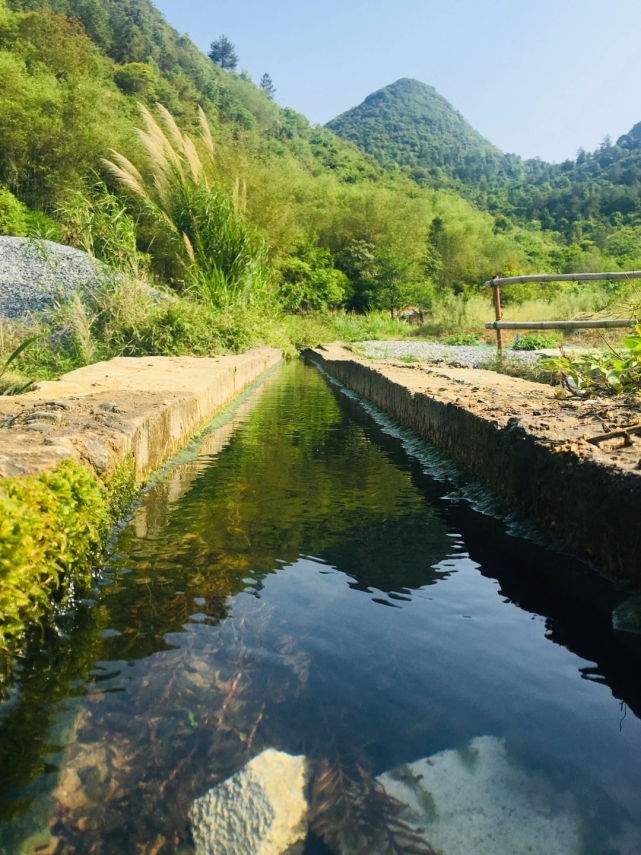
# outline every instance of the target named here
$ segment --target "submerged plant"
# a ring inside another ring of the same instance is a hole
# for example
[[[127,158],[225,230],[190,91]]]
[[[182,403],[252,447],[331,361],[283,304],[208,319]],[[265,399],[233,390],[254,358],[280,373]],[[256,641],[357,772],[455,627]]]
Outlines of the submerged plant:
[[[316,835],[335,851],[348,851],[358,855],[367,855],[373,851],[382,855],[438,855],[421,834],[422,829],[416,826],[408,812],[407,805],[387,793],[382,785],[357,764],[349,773],[340,761],[332,763],[327,760],[322,760],[312,786],[312,802],[309,818],[311,827]]]
[[[241,300],[252,301],[266,298],[268,285],[265,243],[259,234],[246,220],[243,213],[244,193],[238,181],[235,194],[229,193],[213,180],[214,145],[204,112],[200,109],[201,145],[205,153],[203,161],[190,137],[180,131],[173,116],[159,103],[157,107],[164,128],[159,125],[145,106],[140,106],[146,129],[137,131],[146,155],[145,176],[125,157],[116,151],[112,152],[113,161],[104,161],[116,179],[142,202],[144,210],[162,235],[182,270],[184,284],[201,298],[220,306]]]

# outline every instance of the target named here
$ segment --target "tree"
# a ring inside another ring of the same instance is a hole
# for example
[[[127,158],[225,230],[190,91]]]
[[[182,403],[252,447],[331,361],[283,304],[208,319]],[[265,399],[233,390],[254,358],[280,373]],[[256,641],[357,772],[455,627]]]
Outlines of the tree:
[[[217,40],[211,43],[208,55],[211,60],[222,68],[229,71],[234,70],[237,66],[239,61],[234,46],[225,35],[221,35]]]
[[[261,78],[260,83],[260,87],[266,95],[269,100],[274,100],[274,98],[276,91],[271,77],[268,73],[264,73]]]

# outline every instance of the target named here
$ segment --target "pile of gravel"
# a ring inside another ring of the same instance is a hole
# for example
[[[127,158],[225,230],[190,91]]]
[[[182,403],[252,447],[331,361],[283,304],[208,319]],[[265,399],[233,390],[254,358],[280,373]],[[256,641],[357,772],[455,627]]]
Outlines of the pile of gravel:
[[[357,351],[364,356],[378,359],[409,360],[448,365],[456,367],[479,368],[496,358],[496,349],[492,347],[476,346],[461,346],[447,345],[434,342],[408,341],[367,341],[354,344]],[[535,366],[542,357],[550,354],[546,351],[504,351],[505,359],[525,365]]]
[[[94,260],[82,251],[49,241],[18,237],[0,236],[0,317],[17,319],[42,310],[52,305],[55,300],[70,296],[79,288],[85,285],[94,285],[99,281]]]

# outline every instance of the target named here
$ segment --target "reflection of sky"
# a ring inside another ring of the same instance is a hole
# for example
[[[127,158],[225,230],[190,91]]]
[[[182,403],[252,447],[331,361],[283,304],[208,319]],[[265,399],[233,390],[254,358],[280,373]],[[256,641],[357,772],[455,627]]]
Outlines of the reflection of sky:
[[[238,430],[210,468],[199,462],[196,473],[189,470],[188,487],[166,517],[165,527],[130,546],[140,559],[165,556],[183,526],[198,533],[203,551],[249,549],[245,584],[255,584],[231,601],[233,615],[246,608],[250,624],[257,589],[262,607],[274,608],[275,650],[283,634],[292,634],[296,649],[311,656],[309,683],[303,695],[278,707],[270,726],[287,751],[307,751],[312,744],[332,739],[346,751],[350,743],[362,745],[380,770],[464,743],[480,733],[507,738],[511,751],[558,774],[563,768],[566,786],[580,791],[586,781],[607,791],[615,802],[640,813],[641,725],[631,713],[620,731],[621,707],[607,688],[582,678],[581,670],[594,665],[548,640],[545,620],[502,599],[497,581],[479,574],[479,565],[467,557],[465,537],[454,534],[442,504],[435,501],[448,488],[432,483],[422,495],[398,439],[381,432],[358,404],[322,381],[315,372],[296,365],[268,381],[259,405],[272,415],[263,420],[250,401],[238,421]],[[239,466],[258,441],[264,447],[234,513],[236,528],[225,538],[217,531],[238,483]],[[474,540],[493,541],[489,520],[468,510],[456,513],[474,523]],[[287,553],[318,554],[319,559],[274,560],[281,536]],[[269,663],[269,628],[254,654],[259,668]],[[180,564],[187,570],[191,556],[174,553],[175,584],[182,586]],[[515,560],[533,550],[525,541],[507,538]],[[132,591],[125,588],[110,599],[113,619],[118,613],[114,599],[130,600]],[[163,642],[182,646],[181,636],[172,632]],[[500,542],[494,549],[500,566],[506,553]],[[204,599],[189,613],[207,613]],[[199,638],[211,630],[191,623]],[[288,449],[303,447],[303,455],[290,457]],[[536,546],[539,561],[550,555]],[[287,520],[296,521],[297,529],[287,530]],[[263,576],[268,566],[279,572]],[[299,384],[291,398],[291,381]]]
[[[544,619],[524,612],[498,597],[497,583],[480,575],[472,560],[456,559],[457,573],[389,609],[373,601],[384,592],[354,590],[340,571],[306,559],[266,579],[261,599],[275,609],[273,623],[296,637],[296,648],[311,655],[309,694],[304,700],[304,727],[311,730],[335,719],[337,740],[367,743],[380,770],[449,748],[459,747],[475,735],[490,734],[507,739],[509,751],[558,775],[565,768],[565,786],[581,792],[585,786],[603,787],[613,800],[636,816],[641,816],[641,722],[630,714],[620,730],[621,709],[607,687],[582,679],[580,669],[591,664],[546,639]],[[300,738],[301,709],[296,707],[288,724],[293,739]],[[236,598],[232,611],[240,609],[246,594]]]

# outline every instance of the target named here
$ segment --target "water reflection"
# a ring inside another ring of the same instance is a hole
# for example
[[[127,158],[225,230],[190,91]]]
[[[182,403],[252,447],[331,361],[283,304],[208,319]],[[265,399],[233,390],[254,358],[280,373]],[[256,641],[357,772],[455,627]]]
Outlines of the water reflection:
[[[5,794],[1,851],[13,852],[29,833],[51,827],[57,852],[139,853],[190,851],[187,813],[192,800],[267,746],[381,772],[457,747],[485,733],[505,740],[511,756],[532,772],[543,772],[588,830],[581,851],[627,853],[637,840],[633,817],[640,816],[641,730],[634,714],[620,730],[620,709],[606,684],[634,710],[638,702],[638,637],[612,632],[608,615],[622,597],[608,584],[570,559],[505,534],[505,525],[442,497],[447,490],[352,400],[327,383],[316,370],[295,363],[272,377],[236,413],[151,489],[115,545],[115,553],[90,603],[60,620],[61,635],[25,661],[6,709],[0,745]]]

